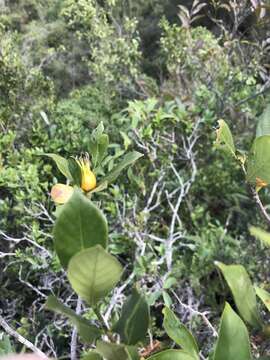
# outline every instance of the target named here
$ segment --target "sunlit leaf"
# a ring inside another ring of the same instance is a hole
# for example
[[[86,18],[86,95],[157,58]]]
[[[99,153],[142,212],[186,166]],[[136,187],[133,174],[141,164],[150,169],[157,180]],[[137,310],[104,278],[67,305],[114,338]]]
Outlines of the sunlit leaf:
[[[263,230],[259,228],[255,227],[251,226],[253,227],[250,227],[250,233],[264,243],[266,244],[264,245],[270,246],[270,233]]]
[[[71,257],[83,249],[89,248],[98,244],[106,248],[107,244],[108,232],[107,223],[105,218],[101,211],[88,199],[83,195],[79,189],[75,189],[73,194],[69,201],[63,206],[55,224],[53,233],[55,241],[55,249],[63,267],[66,267]]]
[[[166,307],[163,310],[164,318],[163,322],[163,326],[166,332],[171,339],[184,350],[189,353],[193,356],[198,359],[198,355],[199,351],[198,346],[196,341],[192,335],[188,330],[179,320],[173,312],[173,311]]]
[[[120,174],[125,168],[131,165],[137,160],[144,155],[138,152],[134,151],[132,152],[127,153],[117,166],[112,169],[112,171],[107,174],[102,180],[102,182],[107,181],[105,182],[110,183],[114,181]]]
[[[227,124],[224,120],[220,119],[219,121],[218,119],[218,127],[216,131],[216,140],[215,145],[219,148],[221,148],[233,155],[235,156],[235,147],[233,137],[229,127]]]
[[[219,333],[214,355],[214,360],[252,360],[251,356],[249,338],[248,332],[246,327],[244,323],[240,317],[233,311],[230,305],[226,302],[225,308],[222,315],[220,328]]]
[[[68,161],[69,160],[67,160],[61,156],[57,154],[49,153],[45,154],[43,154],[53,159],[57,166],[60,172],[68,179],[72,181],[73,179],[71,174],[69,170]]]
[[[216,264],[221,271],[227,283],[230,288],[232,293],[238,310],[242,318],[248,323],[252,326],[256,328],[261,328],[262,323],[260,315],[257,308],[256,296],[255,291],[252,284],[248,274],[243,266],[239,265],[226,265],[220,262],[216,262]]]
[[[270,161],[270,136],[266,135],[256,138],[254,141],[248,156],[247,165],[247,181],[252,184],[256,185],[258,178],[261,182],[270,183],[270,165],[269,167]]]
[[[256,131],[256,137],[258,137],[266,135],[270,135],[270,103],[265,109],[259,118]]]
[[[68,267],[68,278],[74,291],[91,306],[94,306],[97,302],[108,294],[114,287],[121,277],[122,271],[122,267],[116,258],[105,251],[103,247],[97,244],[97,246],[84,250],[83,250],[71,258]]]
[[[255,287],[255,290],[257,295],[261,300],[264,304],[268,310],[269,312],[270,310],[270,293],[263,289],[258,287]]]

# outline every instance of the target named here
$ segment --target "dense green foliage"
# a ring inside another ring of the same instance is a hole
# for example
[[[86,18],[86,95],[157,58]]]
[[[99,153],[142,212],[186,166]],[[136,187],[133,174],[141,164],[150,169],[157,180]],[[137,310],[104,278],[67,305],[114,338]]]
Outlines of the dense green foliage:
[[[58,212],[49,194],[53,185],[67,181],[53,160],[43,155],[54,153],[68,158],[86,153],[94,154],[92,131],[102,122],[110,141],[108,156],[95,167],[98,184],[102,184],[102,179],[110,183],[106,189],[95,194],[94,203],[103,210],[109,225],[109,253],[118,259],[124,269],[122,282],[113,292],[114,307],[107,296],[100,309],[108,323],[118,323],[120,335],[125,338],[121,316],[125,311],[123,304],[136,284],[151,307],[150,330],[140,346],[145,357],[151,356],[151,345],[157,344],[157,349],[170,348],[175,340],[162,325],[164,305],[173,308],[179,319],[197,336],[198,346],[206,357],[213,349],[212,329],[205,324],[204,311],[214,327],[218,327],[225,300],[231,300],[229,287],[225,287],[214,262],[243,264],[255,283],[269,281],[268,249],[255,243],[248,229],[249,225],[266,227],[250,194],[240,165],[250,148],[251,155],[247,167],[249,184],[257,184],[252,156],[266,156],[262,136],[251,147],[259,117],[268,104],[266,34],[269,17],[269,8],[253,11],[251,1],[240,1],[236,8],[231,1],[209,1],[199,8],[201,1],[155,0],[139,1],[99,0],[15,0],[0,2],[0,276],[1,285],[0,313],[12,327],[51,357],[70,357],[70,344],[73,330],[63,318],[44,310],[45,299],[52,293],[75,310],[78,299],[67,282],[61,263],[66,267],[71,254],[56,255],[52,240],[52,230]],[[221,140],[223,150],[229,144],[229,152],[217,150],[215,128],[224,124],[221,119],[225,120],[234,135],[234,148],[226,133]],[[105,178],[125,156],[136,151],[144,156],[115,176]],[[22,345],[4,334],[0,339],[0,354],[5,353],[5,349],[21,351]],[[96,323],[101,319],[85,304],[79,311]],[[267,110],[256,136],[265,135],[269,124]],[[260,195],[264,203],[268,205],[269,189],[263,185]],[[227,304],[223,316],[230,316],[243,328]],[[65,247],[59,230],[58,242],[61,252]],[[88,350],[87,346],[79,343],[77,353]],[[76,325],[76,317],[69,313],[70,321]],[[231,161],[236,147],[238,161]],[[252,350],[257,356],[256,338]],[[262,154],[253,150],[262,147]],[[69,245],[73,242],[71,228]],[[98,346],[105,352],[104,343]]]

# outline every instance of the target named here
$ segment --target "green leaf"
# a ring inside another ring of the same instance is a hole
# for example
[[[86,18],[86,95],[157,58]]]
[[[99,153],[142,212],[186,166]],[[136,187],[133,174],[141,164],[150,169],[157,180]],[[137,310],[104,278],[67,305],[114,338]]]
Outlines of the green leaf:
[[[104,190],[108,187],[108,183],[106,181],[104,182],[103,182],[95,188],[88,193],[90,194],[100,192]]]
[[[91,351],[89,352],[82,357],[81,360],[102,360],[103,358],[102,359],[101,355],[94,351]]]
[[[216,136],[217,134],[215,145],[219,148],[223,149],[227,152],[235,156],[235,147],[233,137],[229,127],[225,121],[221,119],[219,120],[218,121],[218,128],[216,131]]]
[[[268,310],[269,312],[270,310],[270,293],[263,289],[258,287],[255,287],[255,290],[257,295],[261,300],[264,304]]]
[[[258,182],[264,182],[268,184],[270,183],[270,137],[266,135],[267,136],[262,136],[255,139],[252,146],[248,157],[247,164],[247,176],[246,178],[249,183],[254,184]]]
[[[130,146],[132,142],[126,133],[122,131],[120,131],[120,135],[121,135],[124,141],[124,146],[125,150],[127,150],[129,146]]]
[[[163,310],[164,318],[163,322],[163,326],[166,332],[170,338],[184,350],[189,353],[195,358],[198,359],[199,349],[196,341],[193,336],[183,324],[179,320],[173,312],[173,311],[166,307]]]
[[[245,325],[241,319],[232,309],[230,305],[226,302],[225,308],[222,315],[220,328],[214,356],[214,360],[251,360],[251,355],[250,348],[249,337],[247,329]]]
[[[169,307],[171,306],[173,302],[170,295],[169,295],[167,291],[163,291],[162,294],[165,305],[165,306]]]
[[[135,347],[131,347],[120,344],[108,343],[109,342],[99,341],[98,340],[96,350],[107,360],[138,360],[140,359],[137,351]]]
[[[68,160],[67,160],[61,156],[56,154],[50,153],[43,154],[53,159],[56,164],[56,165],[59,170],[65,177],[71,181],[73,180],[72,176],[70,172],[68,164]]]
[[[82,175],[81,173],[81,169],[77,161],[73,158],[69,158],[68,161],[68,167],[74,183],[76,185],[79,187],[81,186],[81,179]]]
[[[178,350],[170,349],[158,353],[146,359],[149,360],[193,360],[197,359],[188,353],[182,350]]]
[[[120,336],[122,342],[128,345],[134,345],[140,341],[144,340],[147,333],[148,328],[149,324],[149,308],[147,303],[144,297],[140,295],[136,288],[132,289],[132,293],[124,304],[122,310],[120,318],[113,328],[113,331],[117,332]]]
[[[89,149],[90,147],[91,156],[94,170],[100,165],[102,161],[105,157],[106,156],[109,143],[109,138],[107,134],[103,134],[96,140],[90,140]]]
[[[137,160],[144,155],[138,152],[134,151],[132,152],[127,153],[117,166],[113,168],[111,172],[108,173],[102,180],[102,182],[107,181],[107,183],[110,183],[114,181],[125,168],[131,165]]]
[[[226,265],[220,262],[216,262],[216,264],[221,271],[232,293],[238,310],[242,318],[248,323],[252,326],[256,328],[261,328],[262,324],[260,315],[257,308],[256,295],[252,284],[248,274],[243,266],[239,265]]]
[[[85,250],[84,250],[72,257],[68,266],[68,278],[74,291],[91,306],[94,306],[97,302],[108,294],[114,287],[121,277],[122,271],[122,267],[116,258],[108,253],[99,245]]]
[[[101,336],[101,331],[94,325],[89,324],[89,322],[85,319],[74,312],[74,311],[63,304],[55,297],[53,296],[49,296],[45,305],[47,309],[61,314],[66,316],[77,329],[78,332],[83,342],[88,343],[92,343],[98,338]]]
[[[256,132],[256,137],[258,137],[266,135],[270,135],[270,103],[265,109],[259,118],[258,121]]]
[[[13,353],[14,353],[14,349],[10,341],[10,340],[9,336],[4,334],[4,335],[1,336],[0,341],[0,355],[7,355]]]
[[[264,243],[266,244],[264,245],[270,246],[270,233],[263,230],[259,228],[255,227],[250,227],[250,231],[251,235],[252,235],[257,238]]]
[[[79,189],[75,189],[74,193],[68,202],[62,207],[61,212],[56,220],[53,233],[55,241],[55,249],[63,267],[67,267],[69,261],[75,254],[84,249],[92,247],[98,244],[106,248],[107,244],[108,232],[107,223],[105,218],[101,211],[88,199],[83,195]]]
[[[94,129],[91,135],[90,141],[89,144],[89,148],[91,156],[92,164],[94,170],[100,165],[105,156],[106,156],[109,143],[109,138],[107,134],[103,134],[104,129],[103,122],[100,122],[96,129]]]

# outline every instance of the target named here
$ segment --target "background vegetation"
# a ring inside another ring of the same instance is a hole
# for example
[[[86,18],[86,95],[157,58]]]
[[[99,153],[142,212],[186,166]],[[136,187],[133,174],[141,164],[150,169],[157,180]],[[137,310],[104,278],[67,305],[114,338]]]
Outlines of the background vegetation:
[[[238,149],[249,149],[260,115],[268,103],[269,75],[269,8],[258,1],[210,1],[146,0],[142,1],[120,0],[1,0],[0,5],[0,256],[0,314],[12,327],[50,356],[70,358],[70,341],[74,331],[64,319],[43,310],[45,298],[53,291],[75,310],[77,299],[66,282],[66,277],[53,250],[51,230],[54,222],[54,205],[49,196],[51,185],[65,180],[50,160],[39,155],[46,153],[56,153],[66,156],[76,156],[88,150],[91,131],[102,121],[110,139],[110,156],[103,169],[110,170],[125,150],[137,150],[145,155],[104,192],[97,196],[110,224],[110,252],[116,255],[128,274],[122,285],[115,290],[113,310],[109,298],[102,311],[108,319],[117,315],[125,298],[134,284],[138,285],[147,296],[151,309],[152,320],[149,338],[159,341],[162,348],[169,341],[161,327],[163,305],[173,305],[182,322],[197,334],[202,354],[207,354],[212,345],[211,337],[213,330],[205,320],[206,315],[213,327],[217,326],[225,299],[230,295],[221,280],[213,261],[243,264],[256,283],[269,282],[269,251],[262,246],[258,249],[248,230],[249,225],[266,227],[246,187],[243,174],[226,153],[218,152],[214,149],[215,128],[219,119],[225,119],[234,133]],[[260,192],[265,203],[269,203],[269,188]],[[21,351],[21,345],[11,338],[11,345],[17,351]],[[88,310],[89,318],[94,315]]]

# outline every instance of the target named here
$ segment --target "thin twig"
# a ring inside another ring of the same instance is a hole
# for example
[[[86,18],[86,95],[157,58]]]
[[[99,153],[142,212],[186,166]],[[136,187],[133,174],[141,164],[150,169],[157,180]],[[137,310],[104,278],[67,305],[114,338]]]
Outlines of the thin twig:
[[[259,209],[261,214],[266,221],[269,227],[270,227],[270,216],[267,212],[261,200],[257,191],[252,187],[250,187],[250,190],[253,198],[256,204]]]
[[[5,330],[7,334],[13,337],[22,344],[29,349],[39,356],[43,359],[48,359],[48,358],[45,353],[44,353],[40,350],[32,343],[17,332],[12,328],[11,328],[2,316],[0,314],[0,326]]]
[[[202,317],[202,318],[206,324],[211,330],[213,334],[214,337],[217,337],[218,335],[218,334],[214,327],[208,319],[205,312],[200,312],[194,309],[189,305],[183,303],[174,290],[171,290],[172,294],[173,294],[180,305],[184,308],[188,310],[193,314]]]
[[[70,354],[70,359],[72,360],[76,360],[77,358],[77,336],[78,334],[77,329],[75,326],[72,331],[71,341]],[[81,312],[82,304],[82,300],[78,297],[77,301],[76,310],[76,314],[78,314],[78,316]]]

